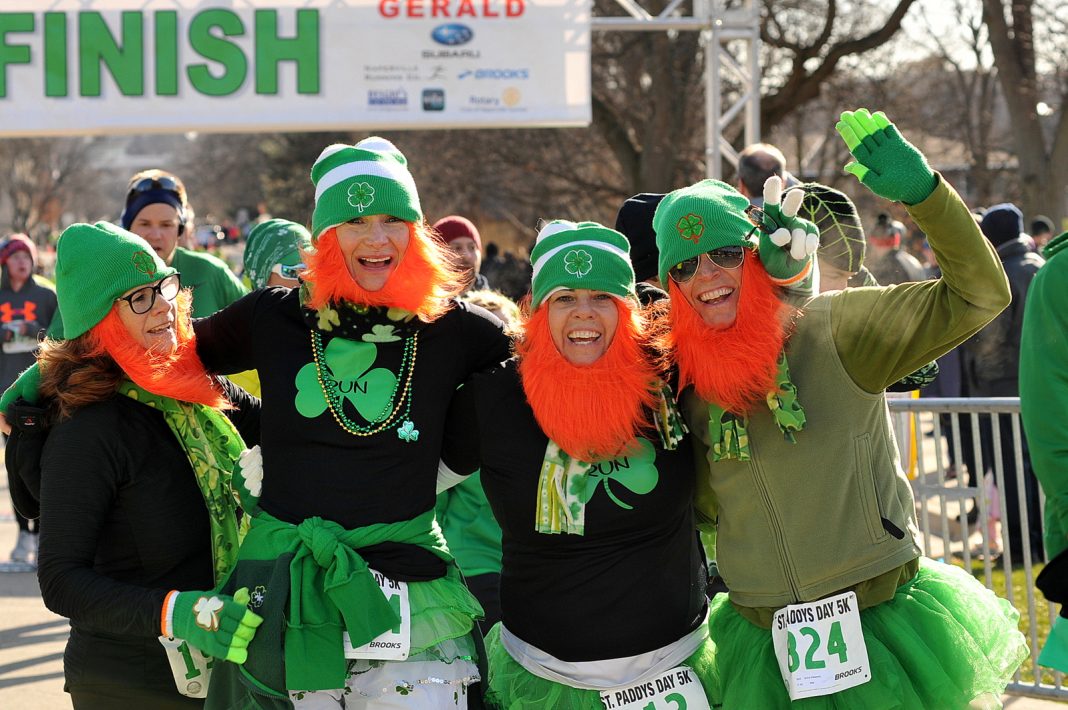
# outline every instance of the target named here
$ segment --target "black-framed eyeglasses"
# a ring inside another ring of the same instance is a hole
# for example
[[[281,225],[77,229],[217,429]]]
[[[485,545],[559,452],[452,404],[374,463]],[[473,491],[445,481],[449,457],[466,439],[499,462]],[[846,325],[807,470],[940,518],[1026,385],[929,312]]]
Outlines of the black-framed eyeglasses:
[[[143,314],[149,312],[155,304],[157,294],[169,301],[174,301],[181,288],[180,273],[175,273],[163,279],[154,285],[143,287],[125,296],[118,297],[116,301],[126,301],[134,314]]]
[[[287,279],[296,280],[307,268],[304,263],[299,263],[293,265],[275,264],[271,271]]]
[[[156,189],[160,189],[180,195],[178,182],[173,178],[168,176],[161,176],[159,177],[147,177],[140,180],[131,187],[128,193],[127,199],[139,194],[147,192]]]
[[[692,279],[698,270],[701,258],[706,257],[713,264],[723,269],[732,270],[737,268],[743,264],[745,248],[738,246],[724,246],[685,260],[669,269],[668,275],[676,283],[683,283]]]

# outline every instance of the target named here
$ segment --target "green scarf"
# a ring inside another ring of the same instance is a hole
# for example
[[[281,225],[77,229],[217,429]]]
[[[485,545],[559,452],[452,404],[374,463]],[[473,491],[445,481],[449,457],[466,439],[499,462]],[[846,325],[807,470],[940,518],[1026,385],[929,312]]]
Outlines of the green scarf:
[[[151,393],[129,380],[125,380],[119,385],[118,392],[162,412],[166,422],[185,452],[194,472],[209,515],[215,578],[217,583],[223,580],[235,564],[239,545],[248,529],[248,517],[244,516],[239,527],[237,519],[238,499],[231,485],[232,472],[244,447],[242,438],[228,418],[217,410],[203,404],[183,402]]]
[[[709,419],[708,424],[709,439],[714,462],[729,459],[745,461],[750,459],[750,453],[747,426],[747,417],[728,412],[711,402],[708,406]],[[784,351],[779,357],[774,388],[765,397],[774,419],[787,442],[796,443],[794,433],[803,429],[806,422],[804,411],[797,398],[797,389],[791,380],[786,356]]]

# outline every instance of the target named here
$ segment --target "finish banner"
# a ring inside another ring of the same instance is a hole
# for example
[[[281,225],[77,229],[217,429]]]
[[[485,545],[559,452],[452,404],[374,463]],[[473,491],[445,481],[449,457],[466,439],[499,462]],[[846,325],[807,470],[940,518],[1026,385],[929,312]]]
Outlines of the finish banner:
[[[4,0],[0,5],[0,136],[153,132],[319,131],[587,125],[590,121],[590,0],[174,0],[167,2],[147,0]]]

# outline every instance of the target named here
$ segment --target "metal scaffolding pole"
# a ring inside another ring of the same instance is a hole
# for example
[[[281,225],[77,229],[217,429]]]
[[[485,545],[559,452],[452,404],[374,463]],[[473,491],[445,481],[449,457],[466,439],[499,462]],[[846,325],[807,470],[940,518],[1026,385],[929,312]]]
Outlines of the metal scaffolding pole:
[[[594,16],[591,21],[593,31],[643,31],[648,32],[697,31],[703,34],[705,97],[705,172],[708,177],[720,178],[723,157],[736,166],[738,154],[724,137],[724,130],[742,115],[746,144],[760,141],[760,63],[759,9],[754,0],[742,0],[740,7],[726,9],[726,0],[694,0],[693,16],[683,16],[679,10],[682,0],[673,0],[655,17],[642,7],[637,0],[614,0],[627,16]],[[740,85],[740,93],[736,99],[725,106],[722,94],[722,75],[728,71]],[[726,42],[745,42],[745,62],[741,65],[727,49]]]

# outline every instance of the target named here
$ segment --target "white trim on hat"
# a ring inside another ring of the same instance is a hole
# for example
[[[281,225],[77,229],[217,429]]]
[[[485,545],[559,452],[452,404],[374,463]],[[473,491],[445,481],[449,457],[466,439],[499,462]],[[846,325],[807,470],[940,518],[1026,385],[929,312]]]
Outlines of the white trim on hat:
[[[542,240],[560,232],[567,231],[576,231],[578,227],[577,223],[566,220],[556,220],[543,227],[536,237],[535,243],[541,242]]]
[[[333,144],[323,149],[313,165],[317,165],[324,160],[340,151],[352,147],[345,144]]]
[[[405,167],[399,163],[393,164],[375,161],[355,161],[340,165],[326,172],[316,185],[315,198],[316,203],[327,190],[345,180],[362,175],[384,178],[392,180],[410,188],[413,194],[416,190],[414,180]]]
[[[372,136],[359,141],[355,146],[356,148],[378,152],[396,154],[399,158],[400,152],[395,145],[388,140],[384,138],[376,136]]]
[[[628,251],[603,241],[591,240],[581,240],[566,243],[552,249],[541,255],[533,265],[532,274],[532,280],[537,278],[540,271],[547,261],[564,249],[569,249],[578,246],[587,246],[608,252],[618,257],[628,264],[630,263]]]

